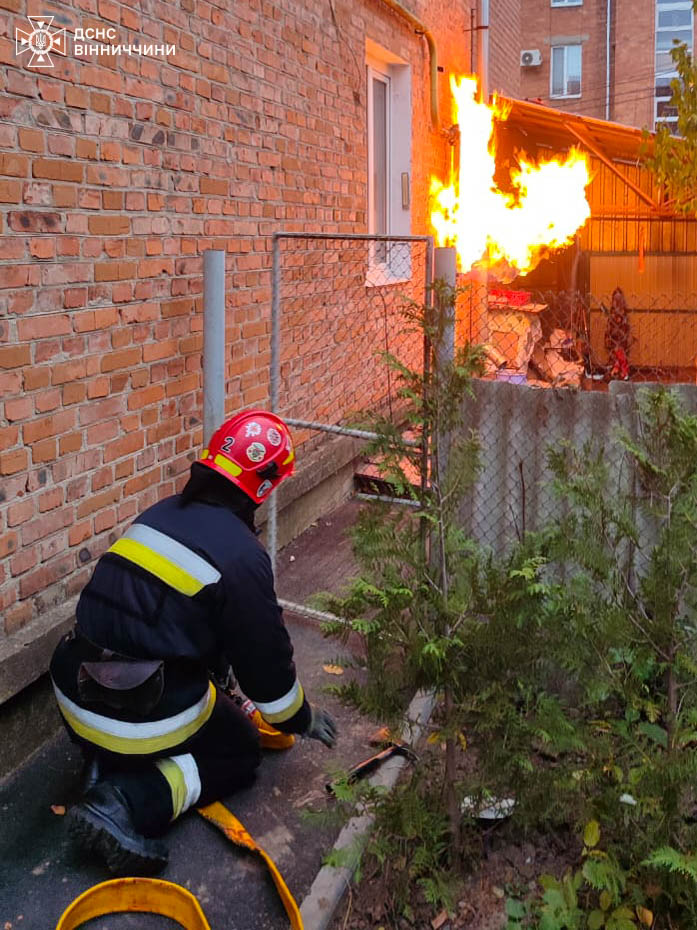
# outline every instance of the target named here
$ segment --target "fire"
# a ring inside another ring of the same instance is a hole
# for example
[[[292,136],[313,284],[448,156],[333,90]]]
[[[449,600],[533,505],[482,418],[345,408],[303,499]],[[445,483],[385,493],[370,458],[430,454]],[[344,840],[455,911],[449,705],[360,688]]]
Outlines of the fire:
[[[494,137],[494,120],[506,120],[508,113],[495,98],[492,107],[477,100],[476,78],[464,77],[459,82],[451,76],[451,88],[454,99],[455,120],[460,128],[460,164],[450,171],[455,180],[447,187],[433,177],[431,183],[431,193],[434,203],[431,219],[439,245],[455,245],[461,270],[467,273],[474,265],[497,266],[503,271],[507,266],[515,273],[524,274],[532,270],[547,252],[569,244],[591,214],[585,191],[590,179],[587,160],[579,150],[573,149],[566,155],[536,164],[519,158],[519,167],[511,171],[511,192],[501,191],[495,184],[496,155]]]

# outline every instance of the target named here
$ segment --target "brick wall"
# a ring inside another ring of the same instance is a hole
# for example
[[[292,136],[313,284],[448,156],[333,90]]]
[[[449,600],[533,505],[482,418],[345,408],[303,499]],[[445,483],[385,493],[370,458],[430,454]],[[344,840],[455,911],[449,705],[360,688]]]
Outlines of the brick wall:
[[[555,108],[603,119],[606,115],[606,28],[607,0],[583,0],[582,5],[552,8],[550,0],[520,0],[520,19],[519,48],[539,49],[542,54],[542,65],[520,69],[520,97],[532,99],[539,98]],[[633,3],[612,1],[610,120],[640,127],[652,126],[653,114],[655,0],[637,0]],[[553,44],[567,44],[568,40],[581,41],[583,48],[582,97],[550,99],[550,49]]]
[[[654,113],[653,91],[654,87],[655,39],[655,0],[637,0],[629,6],[617,2],[615,7],[614,58],[614,78],[616,86],[613,96],[613,120],[633,125],[652,128]]]
[[[414,135],[412,175],[413,232],[427,232],[429,174],[443,174],[449,153],[444,140],[430,129],[428,52],[425,41],[379,0],[291,0],[282,4],[259,0],[128,0],[70,0],[60,6],[23,0],[0,0],[0,607],[3,635],[51,623],[52,610],[70,602],[87,580],[94,561],[138,511],[180,487],[201,444],[202,251],[213,246],[227,251],[227,409],[266,402],[269,358],[270,238],[276,229],[353,232],[366,229],[365,38],[370,37],[412,63]],[[99,56],[54,55],[55,67],[39,72],[15,56],[14,29],[27,27],[26,15],[53,13],[55,27],[114,29],[120,43],[167,43],[177,47],[167,59],[126,54]],[[469,71],[469,41],[462,41],[470,10],[443,0],[425,0],[413,8],[435,35],[440,57],[439,94],[444,126],[450,123],[448,73]]]
[[[521,45],[521,0],[494,0],[490,4],[489,75],[490,90],[499,92],[506,96],[516,98],[520,97],[521,77],[521,70],[519,65]]]

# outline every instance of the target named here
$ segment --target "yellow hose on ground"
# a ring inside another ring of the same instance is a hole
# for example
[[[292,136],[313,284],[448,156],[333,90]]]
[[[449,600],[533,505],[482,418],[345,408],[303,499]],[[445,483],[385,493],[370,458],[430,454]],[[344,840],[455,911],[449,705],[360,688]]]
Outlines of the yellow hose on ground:
[[[211,930],[196,898],[180,885],[158,879],[129,877],[104,882],[88,889],[71,903],[60,918],[55,930],[74,930],[92,918],[120,912],[146,912],[163,915],[176,921],[187,930]],[[292,930],[303,930],[302,920],[297,904],[273,860],[256,842],[237,818],[222,803],[216,802],[198,809],[198,813],[217,827],[234,843],[260,855],[267,865],[289,918]]]
[[[202,808],[198,808],[198,813],[217,827],[233,842],[259,854],[266,863],[290,921],[293,930],[303,930],[303,923],[297,904],[273,860],[254,840],[241,823],[225,806],[217,801]]]
[[[176,884],[158,879],[129,877],[104,882],[88,889],[71,903],[60,918],[55,930],[75,930],[86,922],[100,916],[123,912],[144,912],[158,914],[172,919],[188,930],[211,930],[196,898],[184,888]]]

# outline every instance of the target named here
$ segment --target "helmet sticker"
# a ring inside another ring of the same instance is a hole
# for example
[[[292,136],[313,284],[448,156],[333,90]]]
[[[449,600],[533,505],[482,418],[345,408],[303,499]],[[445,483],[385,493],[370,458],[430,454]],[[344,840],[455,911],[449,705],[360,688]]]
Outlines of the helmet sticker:
[[[246,438],[253,437],[260,435],[262,431],[261,425],[255,421],[246,424],[245,433]]]
[[[260,442],[253,442],[248,447],[246,451],[248,457],[252,462],[257,463],[262,461],[266,454],[266,447]]]
[[[277,447],[281,445],[282,439],[281,433],[277,429],[273,428],[269,428],[267,431],[267,440],[272,446]]]
[[[256,493],[256,497],[261,497],[271,490],[272,486],[272,481],[266,480],[261,483]]]
[[[235,441],[234,437],[228,436],[223,439],[221,446],[221,451],[226,453],[230,451],[232,446],[233,446]]]

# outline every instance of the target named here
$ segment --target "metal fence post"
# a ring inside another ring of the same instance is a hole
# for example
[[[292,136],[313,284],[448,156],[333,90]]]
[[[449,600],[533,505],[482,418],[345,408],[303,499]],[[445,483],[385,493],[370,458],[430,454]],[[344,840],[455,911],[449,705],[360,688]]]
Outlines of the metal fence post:
[[[203,437],[204,447],[208,443],[212,435],[224,420],[225,408],[225,252],[221,250],[205,250],[203,267],[204,281],[203,356]]]
[[[272,412],[277,412],[279,403],[280,361],[280,351],[281,275],[280,236],[276,232],[272,239],[272,295],[271,318],[270,405]],[[273,570],[275,573],[277,556],[278,512],[277,492],[273,490],[269,502],[268,527],[267,536],[268,550]]]

